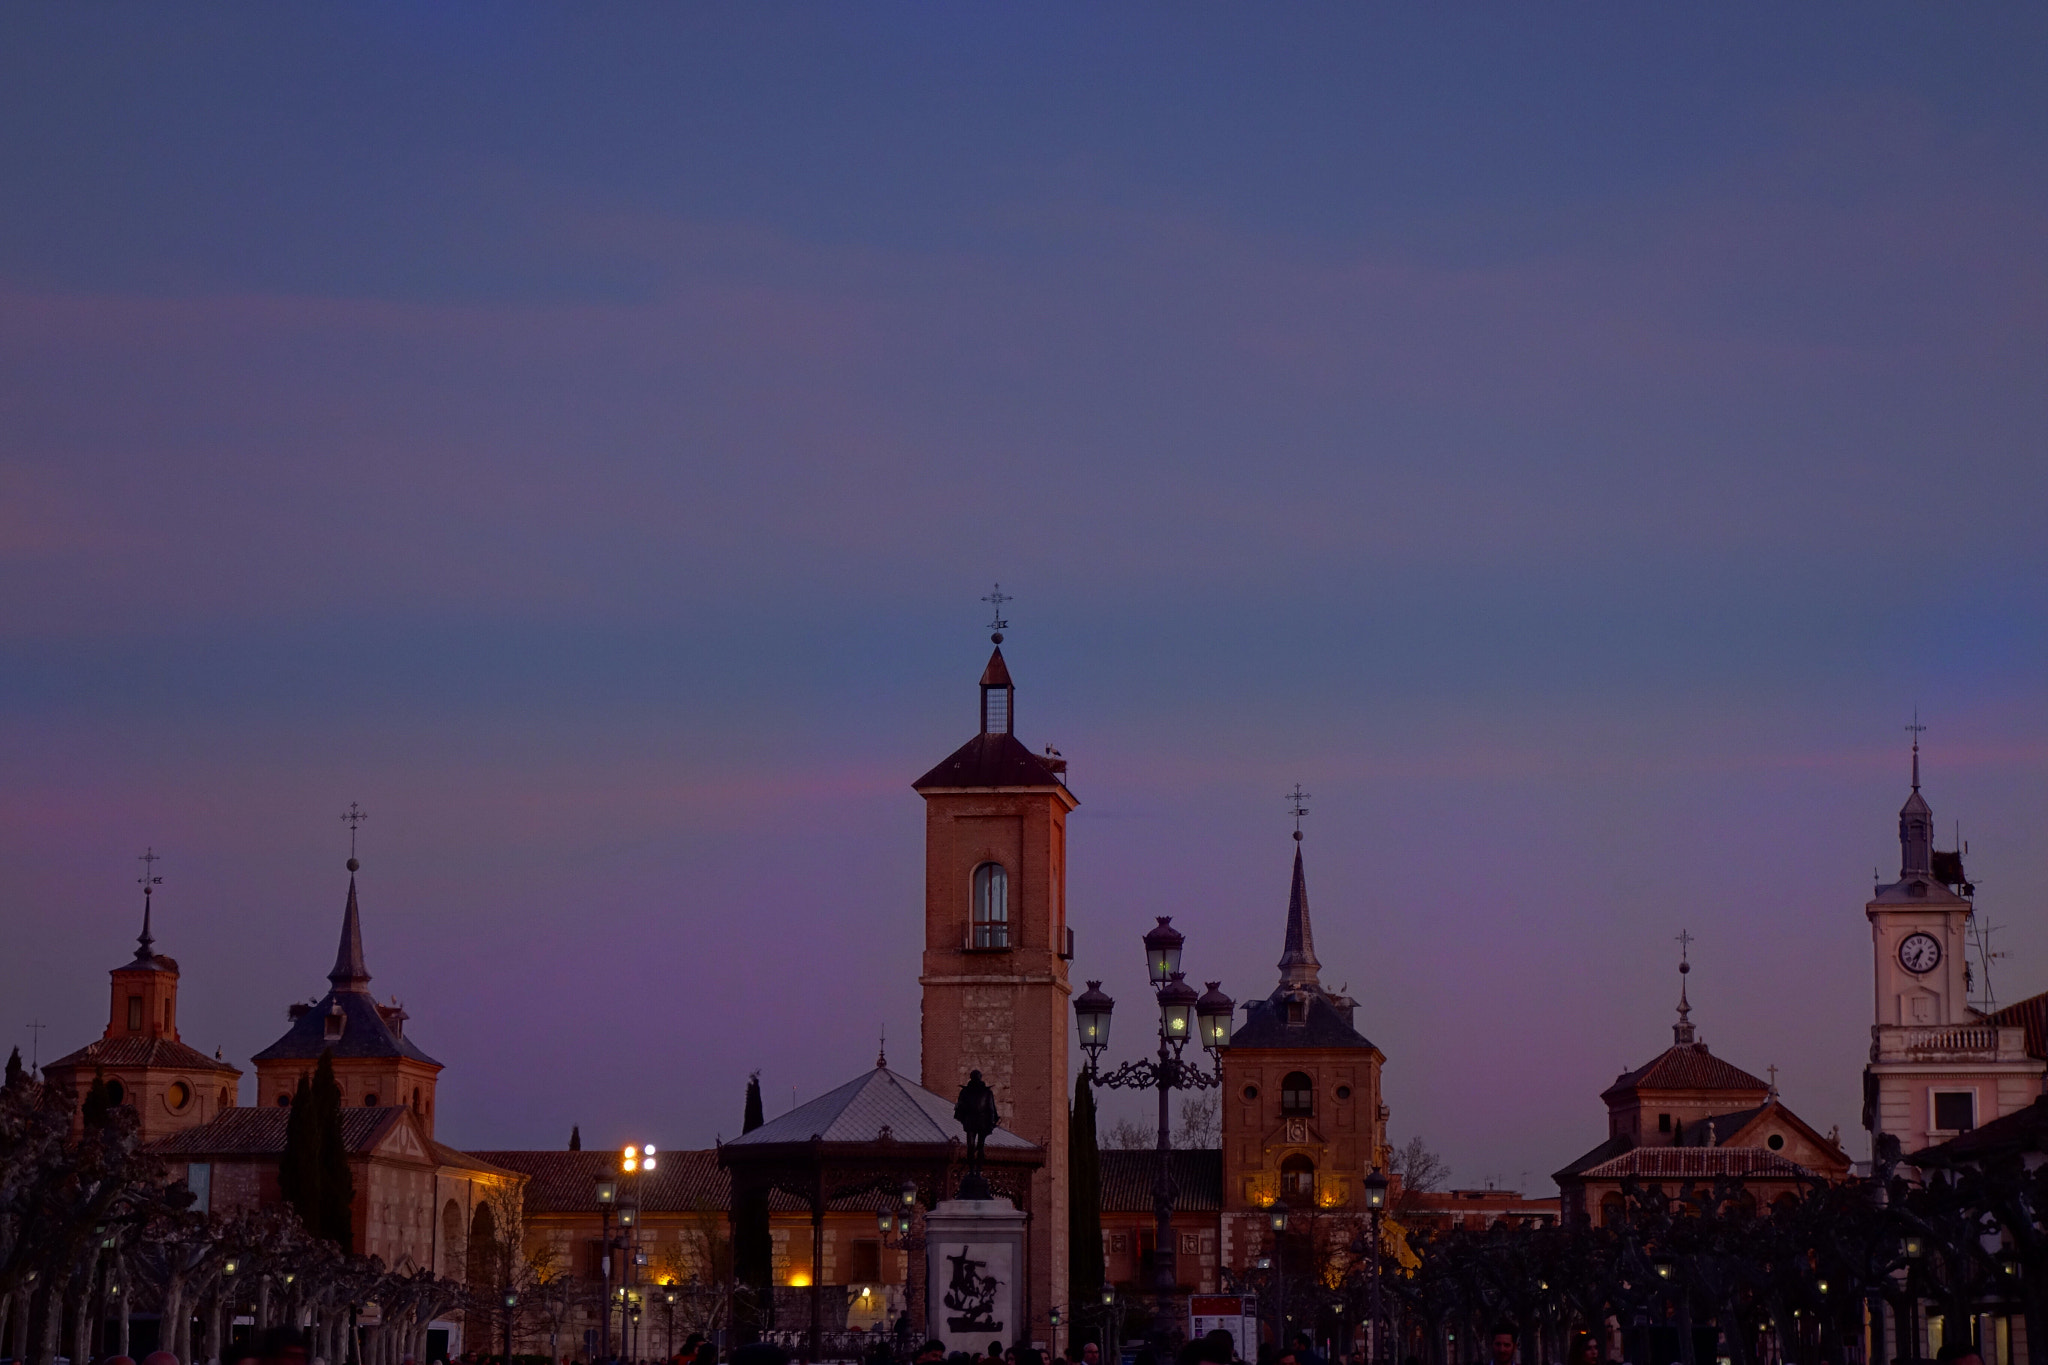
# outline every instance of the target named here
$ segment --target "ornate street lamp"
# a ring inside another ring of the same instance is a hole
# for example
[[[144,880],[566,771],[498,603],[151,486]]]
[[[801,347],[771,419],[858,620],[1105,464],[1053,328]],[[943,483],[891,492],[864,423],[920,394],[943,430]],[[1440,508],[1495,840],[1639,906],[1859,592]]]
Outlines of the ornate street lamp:
[[[618,1181],[615,1177],[601,1176],[595,1180],[595,1197],[600,1209],[601,1225],[601,1275],[604,1281],[603,1308],[600,1325],[600,1356],[607,1359],[610,1355],[609,1333],[611,1296],[609,1283],[612,1273],[612,1236],[610,1230],[610,1220],[618,1198]]]
[[[1376,1365],[1380,1352],[1379,1340],[1381,1329],[1381,1277],[1380,1264],[1382,1245],[1381,1218],[1385,1205],[1389,1181],[1384,1171],[1375,1166],[1363,1180],[1366,1207],[1370,1221],[1368,1326],[1367,1365]]]
[[[1284,1245],[1282,1239],[1288,1228],[1290,1211],[1284,1200],[1277,1200],[1267,1208],[1266,1218],[1273,1235],[1273,1251],[1272,1260],[1276,1278],[1275,1299],[1275,1350],[1284,1349],[1286,1344],[1286,1286],[1284,1264]]]
[[[504,1351],[505,1359],[509,1365],[512,1359],[512,1345],[514,1314],[519,1298],[517,1291],[508,1287],[503,1296],[503,1304],[505,1309],[504,1322]]]
[[[1160,1012],[1158,1059],[1128,1062],[1106,1075],[1099,1072],[1099,1058],[1107,1045],[1114,1000],[1101,991],[1097,980],[1074,1002],[1080,1044],[1089,1058],[1084,1075],[1091,1083],[1111,1088],[1157,1089],[1156,1171],[1154,1180],[1155,1244],[1152,1288],[1156,1296],[1152,1335],[1155,1352],[1164,1350],[1175,1328],[1174,1298],[1178,1282],[1172,1215],[1177,1188],[1172,1177],[1169,1108],[1171,1090],[1212,1088],[1221,1084],[1220,1061],[1213,1073],[1181,1060],[1186,1043],[1197,1035],[1210,1053],[1228,1044],[1233,1003],[1213,982],[1202,996],[1185,982],[1180,966],[1185,937],[1172,927],[1170,917],[1161,917],[1143,939],[1148,973]]]

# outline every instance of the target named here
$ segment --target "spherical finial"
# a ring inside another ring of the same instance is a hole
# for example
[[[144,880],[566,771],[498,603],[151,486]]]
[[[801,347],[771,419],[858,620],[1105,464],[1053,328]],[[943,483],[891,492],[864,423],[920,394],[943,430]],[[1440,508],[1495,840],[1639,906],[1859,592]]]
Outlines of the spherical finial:
[[[1000,645],[1005,640],[1002,632],[998,631],[992,633],[991,638],[993,644]]]
[[[1297,829],[1293,833],[1293,837],[1295,841],[1300,842],[1303,838],[1302,831]]]
[[[1689,961],[1682,961],[1679,969],[1682,976],[1690,973],[1690,969]]]
[[[353,873],[359,870],[360,864],[356,858],[352,856],[346,862],[347,870]]]

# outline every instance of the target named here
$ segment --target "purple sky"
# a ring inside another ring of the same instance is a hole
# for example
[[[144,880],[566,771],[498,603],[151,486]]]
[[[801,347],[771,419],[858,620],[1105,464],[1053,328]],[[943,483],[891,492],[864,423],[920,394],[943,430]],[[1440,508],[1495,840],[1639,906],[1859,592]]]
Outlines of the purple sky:
[[[1927,793],[1945,834],[1959,820],[1998,941],[2003,999],[2048,987],[2048,534],[2048,19],[2038,7],[1473,8],[959,7],[287,5],[220,9],[11,7],[0,27],[0,1024],[46,1058],[98,1035],[107,970],[131,951],[141,848],[164,850],[159,943],[184,964],[184,1036],[245,1063],[325,981],[345,890],[343,807],[365,804],[363,906],[370,968],[444,1073],[441,1135],[472,1146],[709,1141],[737,1129],[745,1073],[761,1067],[772,1112],[868,1066],[883,1025],[898,1069],[915,1072],[922,812],[907,784],[972,730],[989,582],[1010,590],[1021,737],[1069,756],[1075,966],[1125,1001],[1119,1054],[1141,1041],[1141,931],[1161,912],[1189,931],[1191,970],[1243,998],[1272,989],[1286,892],[1289,786],[1314,792],[1307,849],[1320,956],[1385,1052],[1394,1138],[1423,1133],[1464,1181],[1529,1185],[1605,1135],[1598,1091],[1669,1042],[1678,930],[1694,932],[1693,1015],[1718,1053],[1780,1082],[1805,1118],[1854,1134],[1869,1015],[1869,871],[1894,868],[1909,714],[1927,720]]]

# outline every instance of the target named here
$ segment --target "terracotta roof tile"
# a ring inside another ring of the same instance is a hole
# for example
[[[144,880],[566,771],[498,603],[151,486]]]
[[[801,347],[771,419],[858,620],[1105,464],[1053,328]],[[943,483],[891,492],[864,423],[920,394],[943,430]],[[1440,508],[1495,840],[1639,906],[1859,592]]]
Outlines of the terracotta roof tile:
[[[1009,733],[983,733],[975,736],[912,784],[915,790],[959,788],[1012,787],[1053,787],[1062,785],[1054,769],[1041,757],[1034,754]]]
[[[1099,1153],[1100,1205],[1103,1212],[1151,1212],[1153,1208],[1153,1184],[1157,1168],[1154,1151],[1113,1149]],[[1178,1189],[1175,1205],[1177,1211],[1213,1212],[1222,1210],[1222,1153],[1214,1149],[1175,1150],[1171,1154],[1171,1172]]]
[[[1712,1055],[1704,1043],[1674,1045],[1640,1068],[1622,1073],[1603,1094],[1603,1098],[1631,1089],[1696,1090],[1754,1090],[1761,1099],[1769,1090],[1768,1083]]]
[[[2029,1057],[2048,1058],[2048,993],[2043,993],[2014,1003],[1985,1016],[1984,1023],[1996,1026],[2020,1026],[2024,1031],[2024,1048]]]
[[[643,1213],[662,1214],[727,1211],[731,1187],[727,1173],[718,1167],[716,1149],[657,1149],[657,1170],[651,1175],[619,1176],[616,1151],[498,1150],[469,1154],[497,1166],[529,1177],[524,1203],[528,1214],[596,1214],[595,1181],[606,1176],[621,1179],[621,1197],[635,1200]],[[894,1203],[886,1192],[876,1192],[829,1201],[828,1208],[838,1211],[877,1211]],[[808,1205],[794,1196],[778,1191],[771,1195],[771,1209],[778,1212],[803,1212]]]
[[[160,1037],[125,1036],[111,1039],[101,1039],[46,1065],[43,1070],[85,1069],[108,1067],[184,1070],[240,1074],[237,1068],[180,1042]]]

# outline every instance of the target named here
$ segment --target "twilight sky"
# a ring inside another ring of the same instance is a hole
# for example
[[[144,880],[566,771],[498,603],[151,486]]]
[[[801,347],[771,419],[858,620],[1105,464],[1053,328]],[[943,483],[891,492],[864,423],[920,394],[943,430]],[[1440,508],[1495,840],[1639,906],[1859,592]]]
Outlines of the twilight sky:
[[[972,732],[990,582],[1009,590],[1021,738],[1069,757],[1075,967],[1124,1001],[1118,1055],[1143,1042],[1142,930],[1163,913],[1189,932],[1189,969],[1243,998],[1272,989],[1291,845],[1282,792],[1313,792],[1306,847],[1320,958],[1386,1056],[1392,1135],[1439,1146],[1458,1180],[1530,1187],[1605,1134],[1598,1091],[1669,1043],[1678,931],[1694,933],[1693,1015],[1719,1055],[1779,1078],[1795,1110],[1854,1138],[1868,1022],[1870,869],[1894,870],[1908,718],[1919,707],[1936,820],[1969,840],[2003,1001],[2048,987],[2048,14],[2038,7],[1840,7],[612,6],[287,6],[11,6],[0,19],[0,1038],[51,1057],[98,1036],[108,969],[133,950],[138,852],[160,848],[159,946],[184,964],[183,1036],[244,1064],[326,982],[345,888],[343,807],[365,805],[361,891],[374,989],[399,995],[443,1073],[440,1135],[460,1145],[703,1144],[737,1131],[745,1074],[760,1067],[773,1113],[872,1064],[877,1031],[915,1074],[923,828],[910,781]]]

